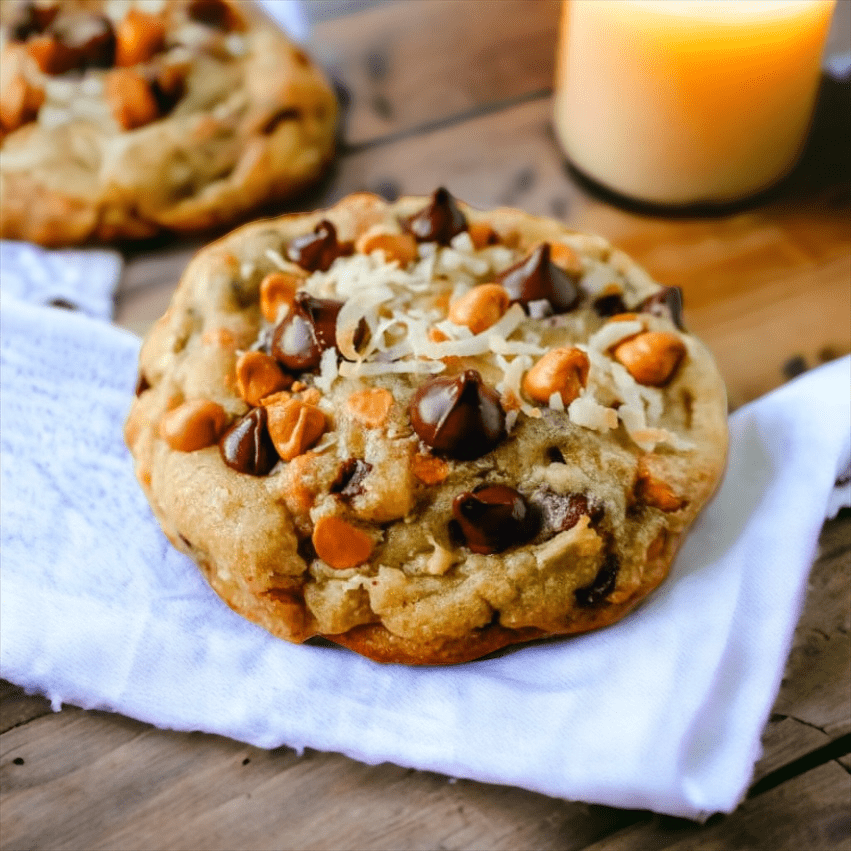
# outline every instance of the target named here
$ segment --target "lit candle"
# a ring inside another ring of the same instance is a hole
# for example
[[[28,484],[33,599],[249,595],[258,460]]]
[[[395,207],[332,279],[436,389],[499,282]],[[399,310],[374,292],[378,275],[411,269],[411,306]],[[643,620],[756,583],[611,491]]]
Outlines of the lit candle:
[[[568,157],[580,171],[607,188],[640,201],[666,205],[713,204],[743,199],[774,184],[793,168],[806,139],[820,79],[821,57],[835,0],[565,0],[555,94],[555,130]]]

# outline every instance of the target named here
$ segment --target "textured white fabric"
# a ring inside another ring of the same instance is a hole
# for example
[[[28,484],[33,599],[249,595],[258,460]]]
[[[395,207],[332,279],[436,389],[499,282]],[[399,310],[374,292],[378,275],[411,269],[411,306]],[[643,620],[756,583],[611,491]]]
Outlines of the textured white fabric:
[[[622,623],[598,633],[521,648],[498,657],[445,669],[381,666],[339,648],[288,645],[234,614],[213,594],[191,562],[173,550],[159,530],[134,479],[120,432],[134,386],[138,339],[80,314],[29,306],[4,297],[0,317],[0,441],[2,445],[0,675],[59,704],[114,710],[163,728],[214,732],[269,749],[283,745],[341,752],[371,765],[382,761],[500,784],[509,784],[571,799],[700,818],[734,808],[748,786],[763,727],[776,695],[834,480],[849,462],[851,359],[843,359],[808,374],[733,415],[729,468],[722,488],[695,526],[666,584]]]
[[[114,291],[122,268],[122,256],[113,250],[48,250],[24,241],[0,240],[0,290],[3,296],[14,296],[34,304],[48,305],[52,301],[61,300],[93,317],[108,318],[112,316]]]

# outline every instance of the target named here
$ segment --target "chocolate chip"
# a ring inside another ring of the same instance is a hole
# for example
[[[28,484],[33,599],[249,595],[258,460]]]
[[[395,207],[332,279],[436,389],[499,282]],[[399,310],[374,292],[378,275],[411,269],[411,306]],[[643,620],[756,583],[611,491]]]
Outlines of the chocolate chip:
[[[372,469],[372,465],[359,458],[351,458],[343,462],[337,475],[330,488],[330,492],[336,494],[344,499],[350,499],[364,492],[363,480]]]
[[[602,317],[608,317],[627,312],[627,307],[620,294],[616,293],[601,296],[594,300],[592,305],[595,312]]]
[[[349,242],[338,242],[336,227],[329,220],[321,220],[312,233],[299,236],[292,240],[287,249],[288,258],[310,272],[317,271],[326,271],[338,257],[350,255],[353,251],[353,245]]]
[[[571,529],[584,516],[588,516],[593,527],[603,518],[605,511],[603,504],[592,497],[579,493],[559,493],[547,487],[537,489],[530,497],[530,503],[538,511],[541,521],[542,530],[550,536]]]
[[[467,229],[467,221],[452,195],[442,186],[433,193],[430,203],[424,208],[406,220],[404,224],[418,242],[436,242],[447,246],[453,237]]]
[[[547,299],[556,313],[564,313],[575,307],[579,300],[580,292],[573,279],[550,259],[551,250],[549,243],[542,243],[525,258],[498,275],[496,280],[507,290],[512,300],[525,306],[531,302]]]
[[[234,28],[236,23],[234,14],[223,0],[192,0],[189,4],[187,11],[191,20],[213,28],[228,31]]]
[[[94,68],[110,68],[114,65],[116,41],[114,29],[109,18],[103,15],[83,13],[60,17],[51,27],[50,31],[69,52],[69,64],[72,60],[74,64],[64,70]]]
[[[658,291],[642,301],[638,308],[639,312],[649,313],[669,320],[680,330],[684,330],[683,317],[683,306],[682,289],[675,287],[663,287]]]
[[[58,4],[45,6],[29,1],[20,5],[17,9],[13,19],[10,24],[9,35],[11,41],[18,42],[24,42],[32,35],[43,33],[56,16],[59,10]]]
[[[267,412],[263,406],[252,409],[245,415],[234,423],[221,437],[219,443],[220,454],[227,465],[238,472],[256,476],[262,476],[268,474],[277,462],[279,458],[267,430]]]
[[[596,605],[604,601],[607,596],[614,590],[619,569],[619,562],[617,556],[613,553],[608,553],[594,580],[589,584],[574,591],[575,598],[579,606],[588,607]]]
[[[414,431],[435,452],[462,460],[473,460],[492,450],[505,436],[505,416],[497,393],[482,382],[480,374],[474,370],[468,370],[456,377],[440,377],[427,382],[416,391],[409,406],[409,414]]]
[[[453,500],[452,511],[463,541],[472,552],[483,554],[498,553],[514,545],[525,542],[535,535],[535,527],[526,503],[521,494],[512,488],[501,485],[483,485],[473,491],[460,494]]]
[[[159,115],[163,116],[169,114],[184,95],[186,90],[185,81],[188,68],[180,66],[171,65],[159,69],[150,75],[149,83],[151,92],[157,104]]]

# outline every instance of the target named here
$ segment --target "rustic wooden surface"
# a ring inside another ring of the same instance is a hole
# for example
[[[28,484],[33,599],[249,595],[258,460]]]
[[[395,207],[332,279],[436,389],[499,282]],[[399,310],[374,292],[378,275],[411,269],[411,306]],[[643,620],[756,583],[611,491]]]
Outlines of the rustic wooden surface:
[[[282,749],[268,752],[218,737],[162,731],[125,717],[67,707],[53,714],[47,701],[0,681],[0,849],[592,849],[596,851],[659,849],[748,849],[816,851],[851,848],[851,510],[825,525],[806,603],[748,797],[732,815],[714,817],[705,825],[655,815],[551,799],[537,794],[384,765],[367,767],[338,755]],[[323,21],[314,31],[311,48],[335,78],[345,107],[339,160],[331,177],[292,208],[324,205],[355,189],[385,194],[426,193],[441,184],[475,205],[515,204],[603,234],[641,261],[659,280],[684,288],[689,325],[716,353],[734,408],[779,385],[794,374],[851,350],[851,80],[827,80],[812,136],[799,168],[782,187],[756,204],[721,217],[663,217],[617,206],[582,183],[565,165],[550,132],[551,85],[559,4],[553,0],[411,0],[360,5],[357,12]],[[117,300],[117,322],[141,333],[163,312],[182,270],[204,239],[162,241],[129,251]],[[839,0],[828,51],[846,50],[851,40],[851,0]]]

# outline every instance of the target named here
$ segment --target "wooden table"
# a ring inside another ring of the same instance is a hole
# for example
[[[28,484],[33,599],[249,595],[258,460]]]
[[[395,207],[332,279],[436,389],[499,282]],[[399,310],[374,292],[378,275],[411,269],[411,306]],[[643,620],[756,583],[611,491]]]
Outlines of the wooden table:
[[[736,812],[701,825],[667,817],[552,799],[536,794],[384,765],[370,768],[338,755],[282,748],[268,752],[215,736],[162,731],[124,717],[67,706],[54,714],[45,700],[2,682],[0,845],[4,849],[595,849],[746,849],[824,851],[851,846],[851,510],[825,525],[808,595],[749,796]],[[553,0],[412,0],[379,4],[359,2],[348,15],[326,15],[313,33],[312,50],[336,79],[345,109],[340,156],[332,175],[297,207],[323,206],[356,189],[384,194],[428,193],[440,184],[476,206],[508,204],[559,217],[575,228],[598,231],[642,262],[660,281],[683,287],[690,327],[713,348],[728,384],[732,408],[745,403],[806,369],[851,350],[851,81],[826,80],[821,107],[801,165],[786,184],[757,205],[720,217],[662,217],[622,209],[590,190],[566,167],[551,132],[552,77],[559,4]],[[181,271],[203,241],[164,240],[129,252],[116,306],[118,323],[142,333],[164,309]],[[828,51],[844,51],[851,42],[851,0],[839,0]],[[327,1],[318,11],[335,11]]]

